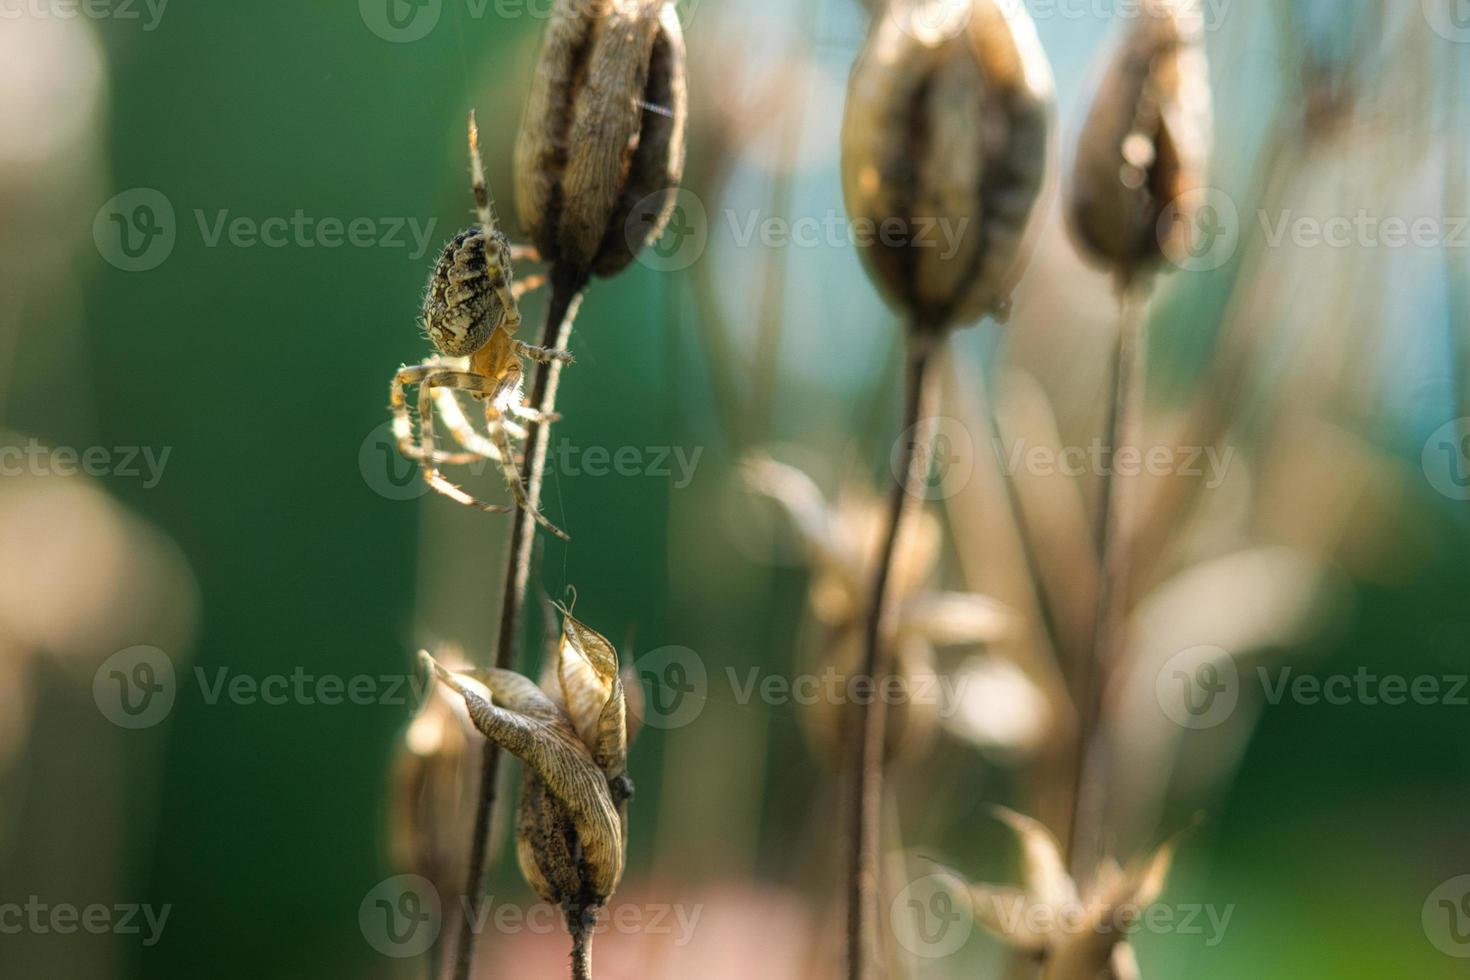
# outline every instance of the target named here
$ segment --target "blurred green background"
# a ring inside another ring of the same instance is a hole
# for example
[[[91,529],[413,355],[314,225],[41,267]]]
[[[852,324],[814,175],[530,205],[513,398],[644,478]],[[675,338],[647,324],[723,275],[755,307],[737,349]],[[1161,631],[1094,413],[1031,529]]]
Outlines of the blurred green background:
[[[429,352],[414,318],[436,248],[470,218],[462,120],[477,108],[492,189],[516,239],[510,154],[541,28],[540,4],[442,2],[422,39],[385,40],[370,2],[199,4],[174,0],[159,15],[9,18],[4,149],[0,423],[12,439],[56,446],[169,447],[156,487],[114,473],[96,480],[108,499],[151,527],[165,558],[123,562],[119,574],[160,582],[148,624],[65,660],[18,634],[0,652],[24,658],[27,731],[0,776],[0,902],[167,902],[172,912],[156,946],[132,936],[0,935],[0,977],[408,977],[424,966],[382,956],[363,939],[358,904],[388,874],[383,828],[389,759],[412,705],[211,704],[193,673],[404,676],[417,646],[448,639],[487,659],[496,626],[506,521],[402,490],[382,427],[391,371]],[[578,323],[553,446],[699,450],[693,481],[570,472],[552,463],[543,505],[576,539],[569,547],[544,536],[533,588],[559,598],[574,585],[578,613],[632,657],[672,645],[693,649],[716,677],[728,666],[789,672],[804,618],[806,570],[774,514],[745,500],[735,464],[761,445],[810,468],[823,486],[884,478],[897,409],[897,329],[848,248],[741,248],[719,208],[780,216],[843,214],[835,154],[845,73],[862,40],[867,13],[851,0],[685,4],[691,79],[690,189],[708,211],[709,248],[687,268],[665,273],[641,264],[589,291]],[[1235,907],[1221,944],[1178,934],[1137,941],[1146,977],[1451,978],[1465,970],[1426,935],[1424,902],[1442,882],[1470,873],[1470,705],[1284,704],[1266,707],[1225,778],[1201,792],[1173,793],[1155,839],[1207,810],[1170,884],[1169,899]],[[1349,502],[1347,528],[1376,527],[1349,557],[1331,554],[1352,596],[1302,648],[1276,652],[1309,672],[1455,676],[1470,673],[1466,505],[1439,493],[1420,467],[1426,439],[1464,411],[1464,295],[1470,248],[1415,257],[1369,253],[1355,274],[1273,255],[1284,296],[1246,306],[1264,350],[1233,435],[1248,452],[1268,442],[1299,367],[1333,359],[1357,367],[1311,389],[1326,415],[1372,457],[1370,488]],[[1468,45],[1404,23],[1353,52],[1354,29],[1372,33],[1378,4],[1234,1],[1208,35],[1218,125],[1213,179],[1249,214],[1268,179],[1272,132],[1301,105],[1298,69],[1312,50],[1364,103],[1411,87],[1396,71],[1422,68],[1422,112],[1353,115],[1342,143],[1302,150],[1294,165],[1347,207],[1393,211],[1403,186],[1443,183],[1442,216],[1465,215],[1464,99]],[[743,704],[716,683],[696,725],[644,734],[632,754],[637,796],[625,890],[695,897],[732,882],[800,897],[805,944],[835,951],[837,796],[792,707]],[[1041,378],[1072,433],[1091,431],[1106,345],[1088,332],[1110,320],[1105,281],[1076,286],[1051,199],[1036,268],[1006,329],[984,324],[955,342],[954,372],[979,377],[1014,355]],[[902,785],[926,836],[906,843],[986,881],[1014,876],[1013,844],[986,809],[1024,792],[1023,768],[948,741]],[[1154,310],[1159,411],[1186,403],[1252,270],[1250,244],[1220,269],[1174,276]],[[100,718],[90,688],[96,663],[134,643],[163,647],[179,669],[178,699],[166,723],[131,733]],[[1114,19],[1028,2],[1058,78],[1060,166]],[[92,223],[115,193],[156,189],[175,212],[173,248],[155,268],[124,272],[99,250]],[[218,219],[292,217],[373,221],[372,245],[209,243]],[[47,569],[47,535],[65,533],[66,513],[54,512],[5,562],[7,591]],[[917,977],[973,975],[996,954],[976,932],[965,959],[917,964]],[[1309,440],[1279,452],[1320,464],[1328,482],[1347,465],[1329,443]],[[503,836],[494,893],[526,897]],[[425,255],[404,230],[393,245],[382,233],[398,222],[434,223]],[[779,107],[759,112],[749,96],[774,80]],[[1355,160],[1384,160],[1388,174],[1353,179]],[[1085,305],[1093,324],[1048,321]],[[544,296],[525,302],[528,323],[539,323]]]

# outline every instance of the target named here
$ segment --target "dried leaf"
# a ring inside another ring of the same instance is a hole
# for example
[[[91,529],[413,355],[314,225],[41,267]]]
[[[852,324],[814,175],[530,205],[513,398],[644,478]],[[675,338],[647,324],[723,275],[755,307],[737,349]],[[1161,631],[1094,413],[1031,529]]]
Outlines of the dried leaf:
[[[562,638],[558,648],[557,667],[558,678],[568,714],[582,741],[592,750],[593,758],[609,779],[621,775],[626,768],[627,740],[625,704],[616,651],[607,639],[563,610],[564,617]]]
[[[1022,845],[1024,883],[1028,893],[1040,902],[1055,909],[1077,904],[1078,897],[1075,885],[1066,870],[1059,843],[1053,834],[1037,820],[1003,807],[996,807],[995,812],[997,817],[1008,825],[1017,835]]]

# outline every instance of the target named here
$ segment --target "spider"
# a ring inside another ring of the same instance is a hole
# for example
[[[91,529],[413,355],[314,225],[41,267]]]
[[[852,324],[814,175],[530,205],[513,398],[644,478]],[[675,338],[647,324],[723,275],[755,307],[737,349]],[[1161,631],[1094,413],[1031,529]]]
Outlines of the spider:
[[[418,364],[399,368],[389,385],[394,432],[400,453],[420,464],[422,476],[431,488],[459,503],[491,512],[508,512],[511,507],[480,501],[442,475],[439,466],[469,463],[484,457],[499,464],[515,504],[543,527],[564,540],[569,538],[528,500],[512,438],[525,439],[526,432],[519,421],[549,424],[558,418],[524,404],[522,356],[544,363],[573,361],[568,351],[525,344],[514,336],[522,321],[517,302],[525,293],[545,283],[545,275],[530,276],[520,283],[512,283],[513,259],[540,259],[532,246],[512,246],[499,227],[486,185],[474,112],[467,125],[473,193],[479,225],[459,232],[445,246],[430,277],[420,320],[438,353]],[[454,392],[463,391],[484,405],[486,430],[483,435],[472,426]],[[444,452],[435,447],[435,406],[463,452]],[[419,442],[415,444],[405,388],[418,384]]]

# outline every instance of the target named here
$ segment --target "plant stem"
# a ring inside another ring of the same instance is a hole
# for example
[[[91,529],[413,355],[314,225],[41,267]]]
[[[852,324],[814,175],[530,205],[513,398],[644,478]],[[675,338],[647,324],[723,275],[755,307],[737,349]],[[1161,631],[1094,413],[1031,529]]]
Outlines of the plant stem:
[[[592,923],[583,920],[583,912],[568,916],[568,927],[573,940],[571,955],[571,980],[592,980],[591,965],[591,949]]]
[[[889,635],[893,601],[890,592],[891,572],[901,534],[922,499],[921,483],[927,473],[933,421],[934,373],[930,370],[937,346],[936,338],[918,325],[910,332],[907,353],[906,388],[900,438],[904,441],[900,469],[891,492],[886,529],[878,552],[864,636],[863,676],[869,681],[868,697],[859,709],[859,723],[853,727],[849,786],[851,834],[848,873],[847,967],[849,980],[867,980],[877,974],[880,961],[878,891],[886,713],[882,692],[892,663],[884,646]]]
[[[469,980],[482,898],[489,833],[495,804],[500,752],[494,741],[487,740],[483,749],[480,785],[465,892],[469,913],[459,932],[453,980]],[[498,669],[511,669],[514,665],[522,613],[528,588],[537,525],[524,508],[513,511],[495,663]],[[554,267],[551,274],[550,300],[540,345],[546,347],[566,349],[586,281],[585,276]],[[539,506],[551,426],[532,421],[526,423],[524,476],[527,502],[533,507]],[[554,412],[562,361],[535,364],[530,402],[541,414]]]
[[[1141,452],[1141,423],[1144,380],[1143,301],[1124,293],[1120,299],[1120,319],[1115,351],[1112,398],[1107,429],[1109,460],[1103,474],[1097,546],[1100,572],[1089,656],[1080,663],[1076,692],[1079,727],[1065,854],[1074,877],[1090,873],[1101,819],[1105,761],[1101,735],[1104,704],[1112,666],[1124,646],[1136,492],[1131,481],[1116,477],[1118,449],[1130,446]]]

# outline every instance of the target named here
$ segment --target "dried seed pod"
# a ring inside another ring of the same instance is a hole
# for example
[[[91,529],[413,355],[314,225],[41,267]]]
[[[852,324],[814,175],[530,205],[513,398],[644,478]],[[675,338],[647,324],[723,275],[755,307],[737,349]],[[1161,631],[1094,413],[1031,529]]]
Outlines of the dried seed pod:
[[[626,783],[626,709],[616,652],[605,638],[565,613],[562,638],[540,687],[516,672],[498,669],[449,671],[423,654],[444,683],[461,695],[476,727],[499,746],[525,762],[522,797],[517,822],[517,853],[523,875],[540,897],[564,908],[569,928],[582,939],[597,911],[614,892],[622,873],[626,828],[623,787]]]
[[[657,238],[669,217],[684,166],[687,111],[684,42],[674,8],[663,0],[556,0],[549,22],[515,152],[517,204],[520,221],[545,258],[582,282],[592,273],[609,277],[627,266],[642,247]]]
[[[1156,267],[1161,260],[1181,256],[1191,245],[1193,193],[1203,186],[1210,142],[1212,111],[1201,14],[1196,0],[1145,0],[1134,22],[1130,24],[1106,70],[1077,145],[1068,204],[1069,224],[1085,255],[1114,273],[1124,286]]]
[[[1052,125],[1053,86],[1050,69],[1023,6],[991,0],[969,0],[934,30],[923,30],[923,0],[894,0],[875,24],[851,76],[842,134],[843,193],[865,263],[884,296],[922,330],[936,331],[990,314],[1003,315],[1024,258],[1027,226],[1045,176]]]
[[[393,757],[389,805],[388,840],[394,866],[405,872],[419,874],[441,889],[459,887],[468,859],[473,808],[467,805],[478,767],[479,753],[470,750],[479,739],[461,702],[445,689],[431,690],[399,742]],[[442,655],[447,662],[459,662],[457,654]]]

